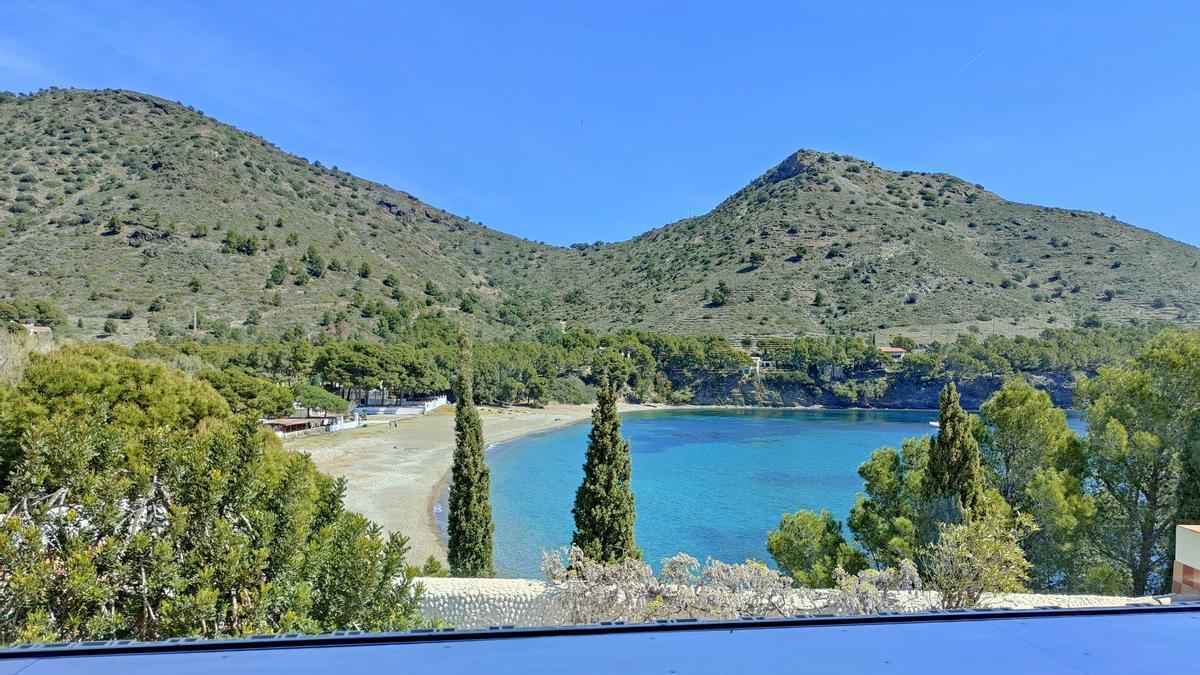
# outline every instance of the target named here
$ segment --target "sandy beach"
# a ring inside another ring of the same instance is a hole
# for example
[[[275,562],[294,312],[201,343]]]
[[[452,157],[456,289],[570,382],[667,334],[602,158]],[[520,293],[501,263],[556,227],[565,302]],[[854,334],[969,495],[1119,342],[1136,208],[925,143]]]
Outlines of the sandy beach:
[[[452,406],[446,406],[427,415],[401,418],[371,416],[365,428],[293,438],[283,442],[286,449],[310,454],[317,467],[328,475],[347,477],[346,506],[377,522],[387,530],[408,536],[411,549],[408,558],[410,563],[419,564],[431,555],[445,562],[446,549],[434,518],[434,503],[452,465],[454,419]],[[479,407],[485,442],[489,445],[532,433],[561,427],[590,417],[592,405],[552,405],[541,409]],[[622,405],[621,412],[652,408],[648,406]]]

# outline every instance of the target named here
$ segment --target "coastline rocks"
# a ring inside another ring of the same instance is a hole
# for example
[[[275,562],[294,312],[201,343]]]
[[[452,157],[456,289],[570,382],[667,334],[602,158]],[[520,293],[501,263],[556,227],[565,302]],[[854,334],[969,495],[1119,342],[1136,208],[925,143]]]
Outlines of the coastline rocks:
[[[734,376],[709,378],[698,384],[694,383],[688,388],[692,394],[688,404],[775,407],[875,408],[892,409],[934,409],[938,407],[940,390],[946,383],[945,379],[922,380],[895,374],[883,378],[863,379],[849,378],[829,381],[819,385],[796,377],[786,371],[769,371],[757,376]],[[1037,388],[1047,391],[1055,405],[1069,408],[1073,403],[1076,376],[1051,373],[1037,373],[1028,377]],[[955,379],[965,408],[975,410],[1003,385],[1005,377],[984,376],[967,380]]]

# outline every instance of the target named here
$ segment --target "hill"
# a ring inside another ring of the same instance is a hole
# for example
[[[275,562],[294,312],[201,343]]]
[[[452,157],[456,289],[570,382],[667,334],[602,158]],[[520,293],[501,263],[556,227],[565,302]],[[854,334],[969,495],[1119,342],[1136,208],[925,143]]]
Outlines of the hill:
[[[860,159],[811,151],[797,152],[703,216],[669,224],[622,243],[551,247],[499,233],[424,203],[411,195],[302,159],[180,104],[128,91],[50,90],[27,96],[0,95],[0,263],[8,273],[0,282],[0,297],[50,300],[72,316],[70,330],[82,337],[97,335],[106,317],[117,317],[123,341],[185,329],[196,312],[206,330],[271,330],[296,322],[346,335],[435,313],[460,316],[480,334],[501,335],[549,326],[582,325],[606,331],[626,327],[682,333],[721,333],[733,337],[844,331],[929,333],[966,330],[1023,331],[1071,323],[1092,312],[1114,320],[1161,318],[1194,324],[1200,311],[1200,250],[1099,214],[1013,203],[951,175],[887,171]]]
[[[959,331],[972,326],[998,332],[1067,324],[1091,312],[1116,320],[1159,318],[1195,323],[1200,295],[1200,250],[1095,213],[1013,203],[947,174],[887,171],[858,158],[801,150],[733,195],[708,214],[652,230],[629,241],[597,247],[578,246],[573,261],[553,260],[551,278],[571,278],[574,267],[577,284],[562,290],[571,320],[592,316],[609,329],[630,322],[640,327],[675,331],[759,335],[825,332],[839,329],[926,332],[942,327]]]
[[[498,270],[523,269],[556,250],[493,231],[421,202],[413,196],[283,152],[261,139],[217,122],[183,105],[132,92],[53,90],[0,102],[0,263],[8,273],[0,282],[3,297],[52,299],[94,333],[107,315],[133,316],[121,334],[147,334],[151,325],[187,327],[198,310],[202,324],[255,322],[265,326],[294,322],[316,326],[330,310],[346,330],[375,322],[376,303],[405,300],[418,307],[478,315],[476,326],[503,325],[504,296],[487,281]]]

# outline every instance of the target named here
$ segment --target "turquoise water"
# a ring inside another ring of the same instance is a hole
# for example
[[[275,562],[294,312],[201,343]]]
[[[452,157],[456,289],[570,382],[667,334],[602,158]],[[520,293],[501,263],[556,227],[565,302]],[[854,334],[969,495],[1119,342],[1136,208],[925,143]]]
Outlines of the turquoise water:
[[[682,550],[703,561],[708,555],[731,563],[753,558],[772,562],[765,546],[767,532],[778,526],[780,515],[802,509],[828,509],[838,519],[846,519],[862,484],[856,469],[877,448],[888,445],[898,447],[903,439],[929,434],[937,411],[821,410],[671,410],[623,414],[623,432],[631,443],[637,517],[635,533],[647,561],[653,564]],[[496,526],[495,561],[499,575],[507,577],[540,577],[540,551],[569,544],[573,528],[571,510],[576,489],[581,481],[589,421],[495,446],[487,455],[492,474],[492,501]]]

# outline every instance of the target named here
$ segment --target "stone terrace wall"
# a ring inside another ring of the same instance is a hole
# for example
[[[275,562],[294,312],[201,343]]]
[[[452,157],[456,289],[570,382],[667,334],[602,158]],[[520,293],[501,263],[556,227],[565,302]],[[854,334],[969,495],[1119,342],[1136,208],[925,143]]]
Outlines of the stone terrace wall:
[[[493,626],[520,626],[531,627],[560,625],[566,622],[566,615],[555,598],[553,591],[545,581],[522,579],[425,578],[417,580],[426,587],[421,602],[423,614],[430,619],[442,619],[459,628],[485,628]]]
[[[487,628],[493,626],[517,626],[532,627],[562,625],[569,619],[558,601],[553,588],[544,581],[524,579],[423,578],[418,580],[426,589],[421,601],[423,614],[430,619],[443,619],[459,629]],[[1136,598],[1087,595],[998,594],[985,597],[983,603],[987,607],[1017,609],[1041,607],[1097,607],[1147,603],[1159,604],[1154,597]],[[926,591],[909,592],[902,604],[902,611],[924,611],[937,608],[937,594]],[[794,608],[797,614],[809,610],[808,601],[801,601],[798,593]],[[809,591],[817,596],[836,591]]]

